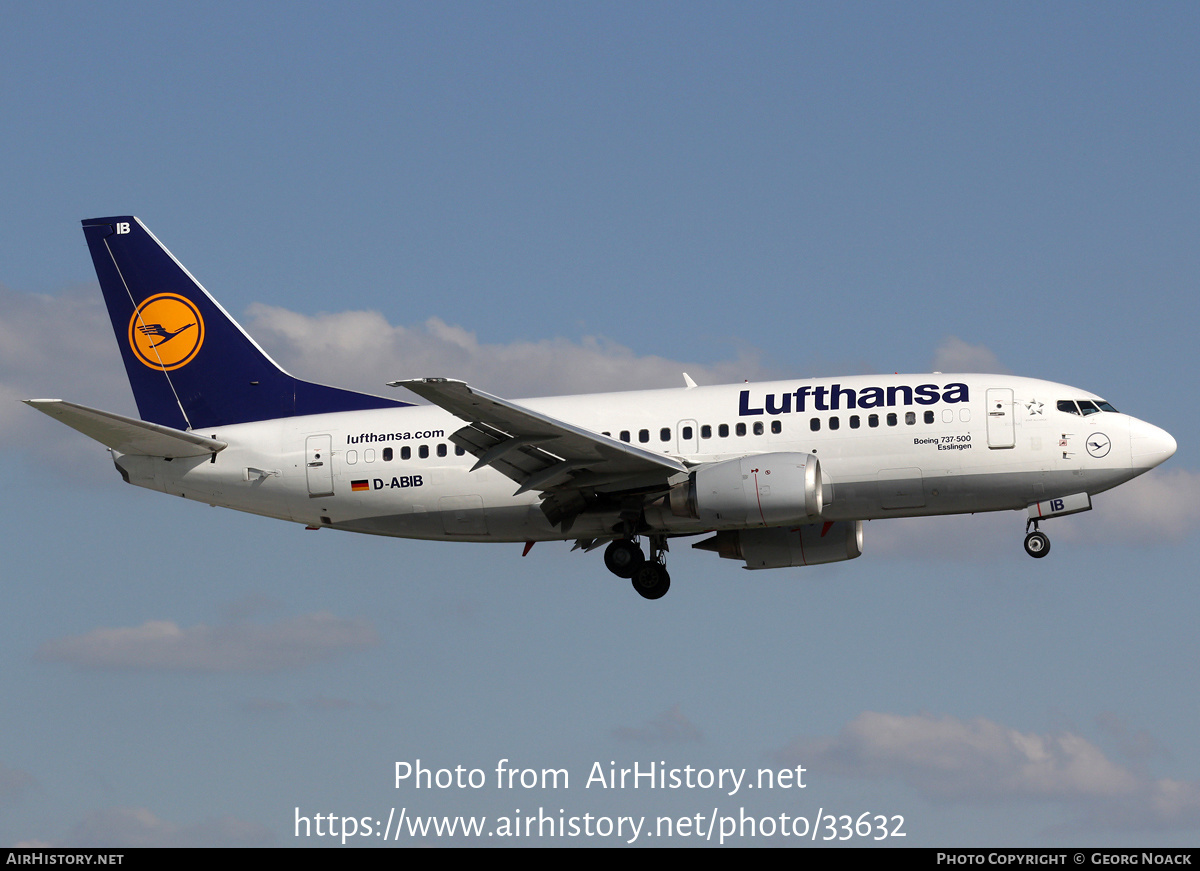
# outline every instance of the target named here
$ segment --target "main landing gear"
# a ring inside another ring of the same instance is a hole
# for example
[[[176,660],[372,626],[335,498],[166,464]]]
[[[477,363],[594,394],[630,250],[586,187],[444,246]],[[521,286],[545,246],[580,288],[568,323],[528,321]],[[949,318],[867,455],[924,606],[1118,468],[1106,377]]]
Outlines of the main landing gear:
[[[645,554],[633,539],[619,539],[611,542],[605,550],[604,557],[605,566],[611,572],[621,578],[630,579],[645,561]]]
[[[654,535],[650,537],[650,558],[646,557],[641,548],[633,538],[613,540],[607,547],[604,556],[605,565],[614,574],[621,578],[630,579],[635,590],[643,597],[651,600],[661,598],[670,588],[670,578],[662,557],[667,548],[665,536]]]
[[[1051,545],[1048,536],[1044,533],[1038,530],[1038,519],[1030,519],[1027,523],[1027,534],[1024,541],[1024,547],[1028,555],[1035,558],[1043,558],[1049,553]],[[1033,532],[1028,531],[1031,524],[1033,528]]]

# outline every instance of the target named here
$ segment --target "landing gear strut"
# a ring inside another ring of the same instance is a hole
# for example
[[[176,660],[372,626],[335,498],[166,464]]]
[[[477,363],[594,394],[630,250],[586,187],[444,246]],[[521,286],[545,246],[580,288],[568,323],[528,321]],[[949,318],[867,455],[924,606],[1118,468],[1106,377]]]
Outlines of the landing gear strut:
[[[1028,555],[1039,559],[1045,557],[1050,551],[1050,541],[1047,535],[1038,530],[1038,519],[1030,519],[1027,523],[1027,534],[1024,541],[1024,547]],[[1031,524],[1033,528],[1033,532],[1028,531]]]
[[[631,578],[634,589],[644,598],[652,600],[662,598],[670,588],[670,577],[665,566],[663,554],[667,549],[666,538],[661,535],[651,535],[650,540],[650,557],[638,568]]]

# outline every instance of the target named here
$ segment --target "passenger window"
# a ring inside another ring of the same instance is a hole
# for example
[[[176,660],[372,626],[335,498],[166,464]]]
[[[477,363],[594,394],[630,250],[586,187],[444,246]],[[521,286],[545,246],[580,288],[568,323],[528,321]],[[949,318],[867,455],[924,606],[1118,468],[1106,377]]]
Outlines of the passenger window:
[[[915,425],[916,421],[916,415],[914,411],[910,411],[905,413],[905,421],[906,425]]]
[[[814,432],[819,431],[821,427],[820,419],[815,417],[810,419],[810,430]]]
[[[774,434],[780,434],[782,431],[782,424],[780,420],[773,420],[771,424],[771,432]]]
[[[627,443],[631,441],[630,431],[625,430],[621,431],[619,436],[620,440]]]
[[[683,439],[688,440],[693,439],[693,428],[690,426],[686,426],[682,428],[682,432],[681,434]]]
[[[746,435],[747,429],[745,423],[740,422],[735,425],[735,431],[737,436],[742,437]]]
[[[402,460],[409,460],[411,457],[411,448],[407,446],[401,447],[401,456],[400,454]]]
[[[447,447],[445,443],[438,443],[436,451],[438,457],[447,457]]]
[[[650,439],[649,430],[647,429],[640,429],[639,432],[639,443],[648,443]]]
[[[455,456],[464,456],[466,452],[464,448],[456,445],[455,448]]]
[[[726,424],[720,424],[718,430],[718,434],[720,438],[727,438],[729,435],[729,426]]]
[[[429,449],[428,445],[421,445],[418,449],[418,455],[420,459],[424,459],[428,458],[429,454]]]
[[[828,422],[828,426],[830,430],[838,430],[840,427],[840,420],[838,416],[832,416]]]
[[[760,436],[764,434],[764,424],[760,421],[756,421],[753,425],[753,429],[754,435]]]
[[[898,419],[897,414],[893,413],[889,413],[887,416],[887,426],[896,426],[898,423]]]
[[[935,416],[933,410],[927,410],[924,414],[924,422],[927,424],[933,424],[935,421]]]
[[[346,452],[345,458],[348,465],[353,465],[357,463],[358,456],[356,450],[350,450]]]
[[[875,428],[879,426],[879,416],[876,414],[870,414],[868,420],[869,427]]]
[[[670,428],[665,427],[660,429],[660,441],[665,442],[670,441],[671,437],[671,432]]]
[[[701,439],[710,439],[712,436],[712,430],[711,425],[701,425]]]
[[[860,417],[857,415],[851,415],[849,419],[849,427],[852,429],[856,429],[860,428]]]
[[[374,449],[368,449],[364,451],[364,458],[365,462],[370,463],[375,462],[375,453]]]
[[[382,453],[382,457],[383,461],[388,462],[392,462],[394,454],[392,448],[388,447],[383,449]]]

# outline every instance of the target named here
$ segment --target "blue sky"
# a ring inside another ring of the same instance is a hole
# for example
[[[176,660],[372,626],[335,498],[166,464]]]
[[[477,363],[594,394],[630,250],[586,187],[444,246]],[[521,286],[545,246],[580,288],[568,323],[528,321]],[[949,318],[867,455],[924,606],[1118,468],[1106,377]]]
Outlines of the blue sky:
[[[1195,402],[1200,11],[1187,4],[345,4],[118,4],[6,4],[0,40],[0,186],[10,214],[0,241],[0,469],[8,506],[0,683],[0,839],[3,843],[293,845],[294,812],[503,814],[542,806],[580,814],[811,813],[904,814],[907,845],[1194,844],[1200,819],[1195,570],[1199,516]],[[1074,384],[1174,433],[1180,451],[1162,470],[1096,500],[1096,511],[1047,524],[1055,551],[1036,563],[1021,552],[1021,514],[869,523],[862,559],[825,568],[753,574],[683,546],[672,553],[672,594],[650,604],[569,546],[454,546],[313,532],[124,487],[101,450],[15,401],[44,395],[133,412],[78,220],[136,213],[278,360],[299,376],[374,391],[397,377],[446,374],[506,396],[650,387],[774,377],[959,369],[1004,371]],[[806,766],[803,794],[584,789],[592,762],[716,767]],[[394,789],[394,763],[419,759],[434,767],[567,767],[573,785],[560,793]]]

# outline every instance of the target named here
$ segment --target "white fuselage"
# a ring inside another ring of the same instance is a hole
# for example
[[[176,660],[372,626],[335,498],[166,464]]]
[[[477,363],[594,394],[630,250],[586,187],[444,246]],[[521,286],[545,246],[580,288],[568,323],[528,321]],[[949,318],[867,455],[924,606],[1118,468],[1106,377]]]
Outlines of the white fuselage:
[[[1010,376],[929,374],[832,378],[542,398],[518,401],[532,410],[694,465],[771,452],[809,453],[819,458],[825,496],[821,519],[830,521],[1020,509],[1042,500],[1107,490],[1159,464],[1174,451],[1174,440],[1159,428],[1115,411],[1076,413],[1060,410],[1059,401],[1101,401],[1094,394],[1051,382]],[[491,467],[470,471],[477,461],[448,440],[465,422],[432,405],[285,418],[197,431],[229,444],[211,458],[165,459],[123,455],[116,460],[128,482],[212,504],[316,526],[410,538],[483,541],[531,541],[611,535],[612,516],[582,514],[565,534],[546,520],[536,491],[513,495],[518,485]],[[669,534],[695,534],[715,528],[651,505],[645,513],[651,527]]]

